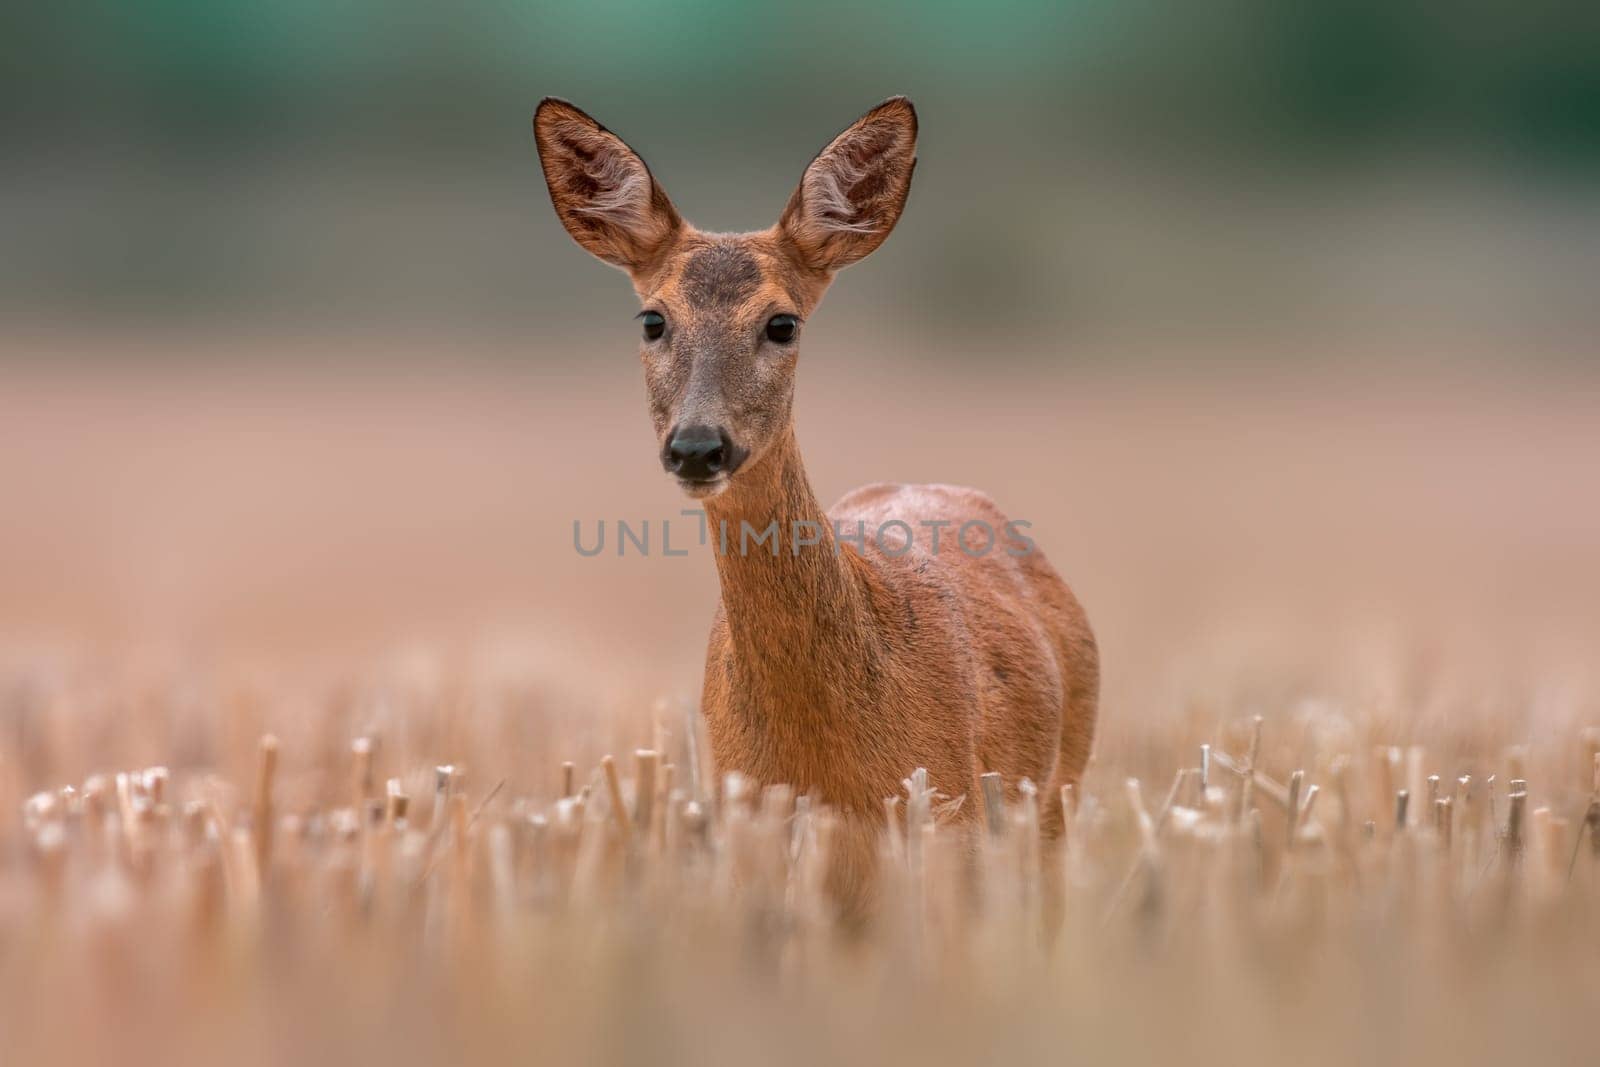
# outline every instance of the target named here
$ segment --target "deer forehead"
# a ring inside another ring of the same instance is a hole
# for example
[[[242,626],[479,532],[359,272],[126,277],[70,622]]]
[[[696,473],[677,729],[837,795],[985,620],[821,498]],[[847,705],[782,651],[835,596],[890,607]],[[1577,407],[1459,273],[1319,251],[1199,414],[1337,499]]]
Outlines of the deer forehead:
[[[666,261],[655,285],[644,294],[647,301],[659,302],[678,314],[710,324],[717,322],[738,322],[780,312],[803,312],[806,293],[797,272],[774,251],[763,246],[761,235],[741,235],[709,239],[698,235],[696,240],[685,241]]]

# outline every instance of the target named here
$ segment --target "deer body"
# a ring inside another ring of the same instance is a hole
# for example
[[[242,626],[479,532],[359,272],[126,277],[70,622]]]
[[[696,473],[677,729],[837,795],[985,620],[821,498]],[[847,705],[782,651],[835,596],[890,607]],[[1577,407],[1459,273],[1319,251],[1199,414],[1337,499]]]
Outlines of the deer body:
[[[733,532],[727,548],[716,553],[722,598],[708,646],[702,705],[717,769],[810,793],[841,815],[829,883],[849,911],[869,904],[885,798],[902,794],[902,778],[922,766],[940,794],[967,797],[956,818],[976,820],[978,774],[997,770],[1012,791],[1024,776],[1042,787],[1045,830],[1061,827],[1057,786],[1077,780],[1087,760],[1096,716],[1099,658],[1082,607],[1035,546],[1012,535],[1005,516],[982,492],[943,485],[868,485],[823,512],[804,471],[790,415],[798,331],[837,271],[881,244],[901,213],[915,160],[915,116],[908,102],[895,98],[856,122],[815,158],[776,227],[748,235],[704,234],[681,220],[638,156],[582,112],[556,100],[542,103],[534,127],[557,215],[583,247],[628,271],[645,308],[642,359],[664,465],[691,497],[702,499],[712,528]],[[997,540],[979,554],[957,541],[962,525],[976,522]],[[777,524],[772,544],[745,544],[739,534]]]

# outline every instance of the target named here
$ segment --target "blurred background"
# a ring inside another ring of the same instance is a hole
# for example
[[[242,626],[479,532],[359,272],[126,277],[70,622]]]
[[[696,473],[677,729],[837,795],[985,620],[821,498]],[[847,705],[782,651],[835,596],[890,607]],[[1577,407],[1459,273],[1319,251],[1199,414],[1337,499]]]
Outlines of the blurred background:
[[[1547,331],[1589,313],[1600,144],[1600,17],[1573,4],[1313,3],[1232,0],[1201,13],[1167,3],[846,4],[750,5],[721,0],[671,6],[615,0],[582,5],[375,3],[155,2],[133,5],[90,2],[9,12],[3,69],[6,317],[66,319],[91,325],[287,329],[501,331],[535,344],[617,299],[562,246],[532,168],[529,116],[541,95],[563,95],[593,112],[647,157],[687,216],[715,229],[767,226],[810,156],[850,119],[890,93],[910,94],[926,116],[913,211],[889,252],[852,280],[849,308],[914,328],[919,344],[953,330],[982,341],[1163,324],[1366,328],[1383,322]]]
[[[1394,711],[1400,734],[1465,713],[1579,717],[1600,621],[1596,268],[1600,252],[1600,13],[1572,4],[1101,3],[657,4],[614,0],[568,5],[90,0],[7,11],[0,60],[0,664],[13,688],[92,649],[193,670],[227,663],[267,678],[360,676],[374,662],[422,674],[467,663],[524,677],[542,707],[602,722],[661,697],[693,699],[716,590],[711,558],[578,557],[572,523],[663,521],[684,505],[657,465],[636,362],[635,303],[624,278],[574,247],[554,219],[528,126],[541,95],[571,98],[640,150],[687,218],[710,230],[769,225],[815,150],[885,95],[908,93],[921,112],[920,166],[899,232],[867,262],[844,273],[807,333],[796,415],[814,486],[827,501],[868,480],[943,480],[982,486],[1031,531],[1087,605],[1107,661],[1103,745],[1132,747],[1143,724],[1201,700],[1245,711],[1321,694]]]

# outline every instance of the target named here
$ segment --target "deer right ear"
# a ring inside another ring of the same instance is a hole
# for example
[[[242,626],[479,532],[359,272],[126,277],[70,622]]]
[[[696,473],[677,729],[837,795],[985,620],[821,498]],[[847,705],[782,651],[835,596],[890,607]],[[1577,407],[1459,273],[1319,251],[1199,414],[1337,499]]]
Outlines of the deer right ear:
[[[534,120],[535,137],[541,164],[556,213],[568,233],[592,255],[632,273],[644,269],[656,259],[681,227],[681,220],[669,199],[654,181],[643,160],[621,140],[581,110],[564,101],[549,97],[540,102]]]
[[[896,96],[882,103],[837,136],[809,165],[778,223],[810,268],[830,273],[859,260],[880,246],[899,219],[905,205],[916,160],[917,116],[909,100]]]

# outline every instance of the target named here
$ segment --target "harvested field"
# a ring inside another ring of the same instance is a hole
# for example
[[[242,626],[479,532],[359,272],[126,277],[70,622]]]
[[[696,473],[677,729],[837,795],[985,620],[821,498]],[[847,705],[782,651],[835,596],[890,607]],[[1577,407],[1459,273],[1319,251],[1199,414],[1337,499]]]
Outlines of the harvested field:
[[[1454,379],[1140,378],[1050,372],[990,395],[956,369],[930,373],[912,398],[887,374],[800,417],[822,495],[839,495],[871,444],[872,474],[990,482],[1078,589],[1099,631],[1107,669],[1101,735],[1059,851],[1036,837],[1038,795],[990,808],[975,839],[955,833],[911,766],[882,853],[887,873],[878,921],[853,935],[835,930],[817,880],[829,846],[830,814],[783,790],[717,782],[694,729],[695,678],[715,587],[709,559],[574,558],[572,519],[677,513],[655,470],[631,371],[561,386],[497,365],[394,376],[373,390],[302,367],[266,374],[19,370],[0,404],[2,478],[14,509],[0,537],[0,811],[0,1025],[7,1062],[845,1062],[1592,1063],[1600,995],[1600,701],[1594,668],[1599,507],[1580,487],[1598,449],[1589,383]],[[607,432],[580,470],[548,471],[531,452],[538,436],[581,425]],[[989,455],[942,443],[941,426],[974,412],[999,429]]]
[[[858,935],[836,931],[819,884],[834,819],[783,789],[729,783],[715,796],[681,717],[657,723],[657,747],[573,769],[568,784],[529,796],[450,766],[421,767],[410,745],[446,744],[423,728],[405,745],[403,723],[443,712],[437,695],[399,691],[391,731],[349,741],[330,728],[307,750],[262,738],[253,774],[230,780],[154,767],[96,776],[29,797],[7,836],[3,908],[7,1043],[21,1063],[52,1059],[227,1062],[721,1061],[986,1062],[1001,1056],[1245,1062],[1498,1061],[1538,1048],[1538,1062],[1588,1062],[1588,1016],[1600,991],[1593,950],[1600,932],[1600,733],[1446,760],[1438,749],[1366,745],[1361,726],[1311,711],[1218,733],[1208,748],[1170,748],[1171,778],[1143,783],[1102,762],[1080,794],[1064,849],[1040,849],[1036,795],[987,810],[969,893],[967,844],[940,821],[924,780],[912,771],[882,854],[887,873],[879,919]]]

